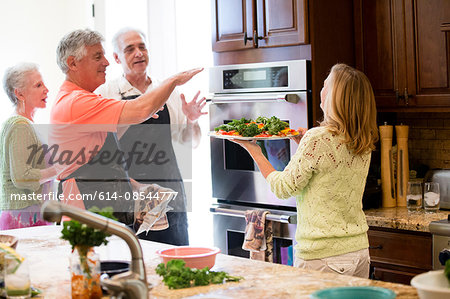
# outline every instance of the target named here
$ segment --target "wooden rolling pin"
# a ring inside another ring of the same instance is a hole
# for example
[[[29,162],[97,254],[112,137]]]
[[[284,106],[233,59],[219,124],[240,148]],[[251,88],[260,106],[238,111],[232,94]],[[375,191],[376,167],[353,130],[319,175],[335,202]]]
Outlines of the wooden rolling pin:
[[[395,207],[397,203],[396,201],[395,184],[393,164],[392,147],[393,130],[393,126],[389,125],[385,124],[386,125],[379,126],[381,147],[381,173],[382,195],[382,207]]]
[[[397,139],[397,202],[397,206],[402,207],[406,207],[407,203],[406,197],[407,189],[407,184],[409,180],[409,169],[408,146],[408,133],[409,127],[405,125],[399,125],[395,127]]]

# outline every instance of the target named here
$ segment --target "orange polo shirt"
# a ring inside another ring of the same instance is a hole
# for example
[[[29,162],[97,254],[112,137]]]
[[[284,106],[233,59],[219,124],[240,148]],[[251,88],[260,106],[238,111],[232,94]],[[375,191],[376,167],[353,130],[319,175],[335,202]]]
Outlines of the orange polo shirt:
[[[58,179],[62,179],[72,173],[81,166],[89,162],[93,151],[102,147],[108,132],[116,132],[118,123],[121,113],[126,101],[122,101],[113,99],[108,99],[85,90],[71,82],[65,81],[61,87],[51,111],[50,120],[52,127],[50,131],[50,145],[57,145],[58,149],[56,154]]]

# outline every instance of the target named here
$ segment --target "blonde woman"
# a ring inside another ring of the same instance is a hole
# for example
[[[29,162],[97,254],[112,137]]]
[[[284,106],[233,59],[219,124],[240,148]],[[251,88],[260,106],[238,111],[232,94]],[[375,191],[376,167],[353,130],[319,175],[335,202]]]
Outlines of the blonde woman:
[[[1,143],[0,148],[0,230],[10,229],[49,224],[40,218],[40,206],[42,199],[43,184],[57,175],[53,167],[47,168],[44,159],[40,159],[40,155],[30,155],[33,146],[39,148],[41,144],[33,128],[34,116],[35,112],[46,107],[48,89],[45,85],[37,65],[33,63],[20,63],[6,70],[3,80],[4,90],[14,106],[14,114],[3,122],[0,132]]]
[[[293,196],[297,198],[297,222],[295,258],[294,266],[303,268],[368,278],[370,262],[367,233],[368,227],[362,207],[362,198],[374,143],[378,140],[374,94],[367,78],[362,72],[343,64],[333,66],[321,92],[321,107],[324,113],[324,120],[319,127],[311,128],[299,141],[299,147],[289,163],[283,171],[276,171],[264,156],[257,144],[247,141],[235,141],[243,146],[251,155],[271,187],[272,192],[279,198],[285,199]]]

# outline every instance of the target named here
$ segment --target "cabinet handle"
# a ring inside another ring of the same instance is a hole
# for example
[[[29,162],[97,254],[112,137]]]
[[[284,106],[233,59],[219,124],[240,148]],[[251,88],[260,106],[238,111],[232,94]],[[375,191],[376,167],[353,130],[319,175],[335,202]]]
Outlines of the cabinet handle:
[[[369,249],[375,249],[373,250],[378,249],[380,250],[384,248],[383,247],[382,245],[377,245],[379,246],[369,246]]]
[[[253,46],[254,48],[258,48],[258,40],[260,40],[264,39],[264,37],[258,36],[256,30],[253,31],[253,36],[251,37],[248,36],[247,32],[244,33],[244,45],[246,45],[249,40],[252,40],[253,42]]]
[[[248,37],[247,32],[245,32],[244,35],[244,45],[246,45],[248,40],[253,40],[253,37]]]
[[[404,96],[406,103],[407,106],[409,104],[409,100],[408,99],[413,96],[411,95],[409,95],[407,89],[406,87],[404,91]]]
[[[408,91],[406,87],[404,90],[404,93],[402,94],[399,93],[398,89],[395,90],[396,101],[398,105],[400,99],[405,99],[405,104],[408,105],[409,105],[409,98],[412,98],[412,95],[408,94]]]
[[[253,32],[253,46],[256,48],[258,48],[259,44],[258,41],[263,39],[265,38],[257,35],[257,31],[255,29]]]

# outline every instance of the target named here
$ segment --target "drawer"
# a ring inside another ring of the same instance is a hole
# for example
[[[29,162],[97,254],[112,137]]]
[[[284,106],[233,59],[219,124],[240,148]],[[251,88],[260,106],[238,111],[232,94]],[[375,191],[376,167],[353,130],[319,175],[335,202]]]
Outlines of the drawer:
[[[396,232],[385,230],[369,229],[368,234],[370,247],[369,248],[371,260],[375,262],[390,264],[409,267],[423,269],[431,270],[432,266],[432,239],[431,234],[423,233]]]
[[[404,284],[409,285],[411,280],[414,276],[418,275],[418,273],[413,273],[401,271],[380,267],[374,267],[373,269],[372,276],[371,278],[375,280],[379,280],[387,282],[400,283]]]

